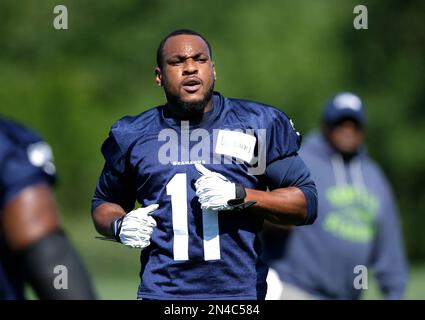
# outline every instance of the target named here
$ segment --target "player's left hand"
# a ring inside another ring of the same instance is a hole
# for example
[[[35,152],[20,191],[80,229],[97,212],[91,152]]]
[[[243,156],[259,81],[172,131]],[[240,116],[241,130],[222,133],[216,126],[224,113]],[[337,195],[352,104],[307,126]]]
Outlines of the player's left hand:
[[[256,203],[253,201],[245,203],[246,192],[244,187],[240,184],[232,182],[222,175],[216,172],[211,171],[201,164],[196,163],[195,166],[197,170],[201,175],[201,177],[195,181],[196,194],[199,198],[199,200],[202,209],[208,209],[216,211],[225,210],[244,209]]]
[[[112,224],[112,230],[116,240],[129,247],[143,249],[147,247],[150,243],[151,234],[156,226],[156,222],[152,215],[158,208],[158,204],[153,204],[146,207],[136,209],[113,221]]]

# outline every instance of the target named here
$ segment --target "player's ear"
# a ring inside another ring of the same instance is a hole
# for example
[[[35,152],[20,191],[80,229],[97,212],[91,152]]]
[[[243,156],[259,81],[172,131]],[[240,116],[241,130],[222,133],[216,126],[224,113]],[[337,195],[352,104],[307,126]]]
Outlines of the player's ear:
[[[216,73],[215,64],[216,63],[212,62],[212,66],[214,78],[215,81],[216,79]]]
[[[155,70],[155,80],[158,85],[158,86],[162,86],[162,72],[160,68],[158,67],[156,67]]]

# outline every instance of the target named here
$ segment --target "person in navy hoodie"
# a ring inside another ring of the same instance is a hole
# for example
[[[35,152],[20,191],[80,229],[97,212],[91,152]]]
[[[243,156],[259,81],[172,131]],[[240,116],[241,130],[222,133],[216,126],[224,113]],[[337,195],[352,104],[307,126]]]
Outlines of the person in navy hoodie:
[[[368,156],[364,143],[366,119],[363,103],[359,97],[351,93],[343,92],[335,96],[325,105],[322,116],[322,132],[316,131],[307,136],[301,149],[300,154],[310,170],[318,191],[318,217],[315,224],[292,229],[283,233],[269,230],[263,237],[265,250],[264,257],[273,267],[268,279],[269,287],[268,299],[359,299],[363,290],[368,289],[367,277],[373,271],[380,289],[386,299],[403,299],[407,278],[407,267],[399,221],[398,211],[390,185],[379,166]],[[278,276],[281,282],[274,280]]]

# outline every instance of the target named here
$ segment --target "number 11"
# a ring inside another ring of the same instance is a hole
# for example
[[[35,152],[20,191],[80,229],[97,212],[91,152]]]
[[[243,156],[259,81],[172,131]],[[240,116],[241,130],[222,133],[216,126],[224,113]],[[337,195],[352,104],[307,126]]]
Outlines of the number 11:
[[[171,196],[172,211],[173,239],[173,248],[174,260],[189,260],[189,250],[188,245],[189,241],[188,226],[187,193],[187,175],[184,173],[178,173],[169,181],[166,187],[167,195]],[[220,259],[220,244],[219,237],[218,214],[219,213],[204,209],[202,211],[204,259],[207,260],[215,260]]]

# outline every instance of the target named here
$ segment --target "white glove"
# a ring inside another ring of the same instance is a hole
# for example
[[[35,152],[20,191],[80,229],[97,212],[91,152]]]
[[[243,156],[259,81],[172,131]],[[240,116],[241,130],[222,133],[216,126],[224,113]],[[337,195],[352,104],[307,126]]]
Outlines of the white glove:
[[[128,247],[144,249],[150,244],[150,240],[153,229],[157,225],[155,219],[151,216],[158,208],[158,204],[152,204],[147,207],[139,208],[128,213],[122,217],[113,221],[112,224],[112,230],[117,241],[122,243]]]
[[[233,183],[219,173],[211,171],[200,164],[194,163],[197,170],[201,175],[201,177],[195,181],[196,194],[199,198],[199,201],[202,209],[208,209],[216,211],[223,210],[232,210],[239,207],[244,201],[246,195],[245,190],[242,185]]]

